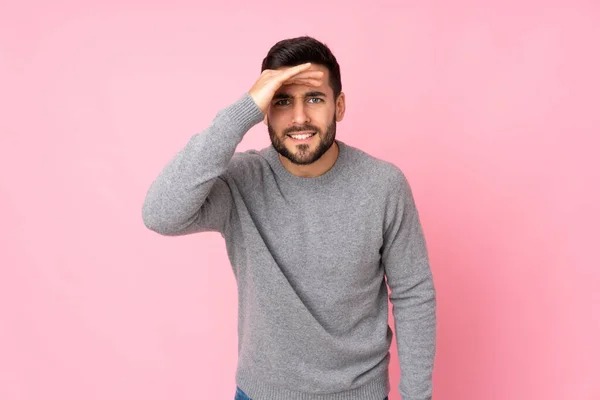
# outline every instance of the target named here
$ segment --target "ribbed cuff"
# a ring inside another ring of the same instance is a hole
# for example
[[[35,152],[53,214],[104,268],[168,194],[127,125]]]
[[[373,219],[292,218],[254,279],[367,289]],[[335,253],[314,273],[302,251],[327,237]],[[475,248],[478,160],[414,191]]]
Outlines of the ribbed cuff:
[[[234,103],[223,109],[219,114],[224,117],[235,126],[235,131],[240,132],[246,132],[255,125],[264,119],[264,114],[248,93],[246,92]]]

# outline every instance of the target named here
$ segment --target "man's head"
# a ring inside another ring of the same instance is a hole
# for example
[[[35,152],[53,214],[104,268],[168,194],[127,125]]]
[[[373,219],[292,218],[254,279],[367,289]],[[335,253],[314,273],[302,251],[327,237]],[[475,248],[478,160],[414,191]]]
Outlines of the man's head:
[[[312,164],[330,149],[336,138],[336,122],[342,120],[345,110],[345,96],[342,90],[340,68],[335,57],[326,45],[310,37],[305,36],[280,41],[272,47],[263,61],[261,70],[288,68],[308,62],[312,63],[310,70],[318,70],[324,73],[322,83],[319,87],[298,84],[284,85],[278,90],[272,100],[265,117],[273,147],[282,155],[295,164],[304,165]],[[303,140],[301,136],[295,138],[291,135],[315,133],[311,138]]]

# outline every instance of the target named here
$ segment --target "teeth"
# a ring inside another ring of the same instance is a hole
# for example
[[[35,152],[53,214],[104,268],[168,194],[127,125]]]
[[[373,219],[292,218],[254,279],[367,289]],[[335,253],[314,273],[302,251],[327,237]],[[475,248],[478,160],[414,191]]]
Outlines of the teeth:
[[[301,135],[289,135],[291,136],[295,139],[300,139],[300,140],[309,138],[310,137],[314,135],[315,134],[305,134]]]

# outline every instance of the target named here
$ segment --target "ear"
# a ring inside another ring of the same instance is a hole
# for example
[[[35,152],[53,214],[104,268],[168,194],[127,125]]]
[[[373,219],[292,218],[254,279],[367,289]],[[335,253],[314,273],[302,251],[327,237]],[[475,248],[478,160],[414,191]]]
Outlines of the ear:
[[[342,91],[336,100],[336,121],[339,122],[343,120],[346,108],[345,99],[345,95]]]

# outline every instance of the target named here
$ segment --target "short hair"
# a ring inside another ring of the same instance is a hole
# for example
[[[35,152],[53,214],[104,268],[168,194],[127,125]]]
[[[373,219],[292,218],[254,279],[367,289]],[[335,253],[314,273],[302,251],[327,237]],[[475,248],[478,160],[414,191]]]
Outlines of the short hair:
[[[282,67],[290,67],[310,62],[311,63],[323,65],[329,70],[329,85],[333,88],[334,98],[338,97],[342,90],[340,67],[335,57],[327,45],[309,36],[302,36],[282,40],[273,45],[262,62],[261,72],[267,69],[276,69]]]

